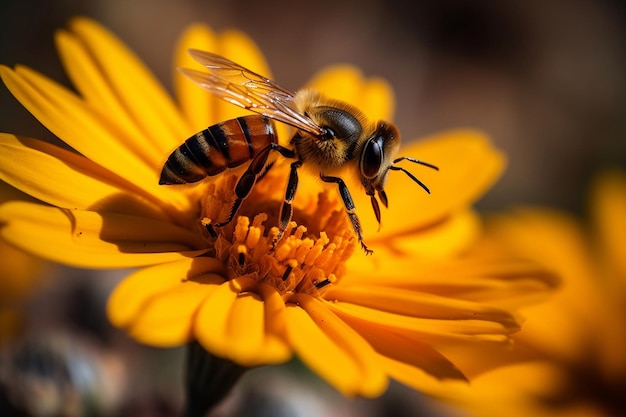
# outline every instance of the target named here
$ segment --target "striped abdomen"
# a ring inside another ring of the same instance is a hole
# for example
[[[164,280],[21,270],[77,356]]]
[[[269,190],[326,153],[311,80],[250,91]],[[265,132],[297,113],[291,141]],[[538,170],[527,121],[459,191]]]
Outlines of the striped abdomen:
[[[249,161],[261,150],[277,140],[272,121],[264,116],[252,115],[230,120],[213,125],[189,138],[169,156],[162,170],[159,184],[163,185],[193,183],[201,180],[209,176],[214,176],[228,168],[233,168],[241,165]]]

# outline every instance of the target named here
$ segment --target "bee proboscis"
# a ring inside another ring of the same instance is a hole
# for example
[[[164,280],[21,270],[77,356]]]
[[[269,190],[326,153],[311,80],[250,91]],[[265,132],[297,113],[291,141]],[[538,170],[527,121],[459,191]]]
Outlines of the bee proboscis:
[[[430,194],[428,187],[406,169],[395,164],[405,160],[438,170],[434,165],[409,157],[394,158],[400,146],[399,130],[387,121],[370,122],[360,110],[344,102],[327,98],[313,90],[307,89],[292,93],[264,77],[236,63],[216,54],[192,49],[189,54],[209,71],[207,72],[184,68],[179,70],[196,83],[223,100],[258,114],[225,121],[209,127],[190,137],[169,156],[161,172],[160,184],[178,184],[193,183],[248,162],[248,166],[235,185],[235,200],[225,221],[207,226],[212,235],[216,235],[215,229],[231,223],[244,199],[249,195],[257,180],[269,167],[268,158],[272,151],[293,160],[279,217],[278,232],[274,244],[280,239],[292,216],[292,205],[298,185],[298,169],[304,165],[318,173],[322,181],[337,184],[339,193],[360,244],[367,254],[373,253],[364,243],[362,230],[350,192],[340,175],[347,169],[354,170],[371,202],[376,219],[380,225],[381,215],[378,199],[387,208],[388,200],[384,188],[390,170],[403,172]],[[273,120],[293,126],[296,130],[287,147],[280,145],[274,127]]]

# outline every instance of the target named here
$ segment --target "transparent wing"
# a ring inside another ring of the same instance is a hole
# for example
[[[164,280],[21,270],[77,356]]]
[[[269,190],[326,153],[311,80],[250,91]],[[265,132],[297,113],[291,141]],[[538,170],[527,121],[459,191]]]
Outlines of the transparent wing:
[[[207,68],[209,72],[204,72],[186,68],[178,68],[181,72],[193,81],[213,94],[232,104],[244,108],[289,125],[317,136],[323,135],[325,131],[308,117],[298,111],[294,101],[293,93],[279,86],[270,80],[236,63],[216,54],[190,48],[189,53],[195,60]]]

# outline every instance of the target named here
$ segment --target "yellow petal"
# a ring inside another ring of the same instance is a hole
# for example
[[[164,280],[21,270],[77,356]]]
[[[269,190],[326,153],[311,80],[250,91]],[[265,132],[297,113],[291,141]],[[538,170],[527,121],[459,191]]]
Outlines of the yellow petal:
[[[439,388],[440,381],[436,378],[427,373],[421,368],[417,367],[405,362],[386,357],[381,357],[380,362],[388,374],[394,379],[421,392],[430,393]],[[465,381],[459,380],[453,380],[458,384],[465,383]]]
[[[365,79],[358,68],[348,65],[336,65],[325,69],[317,73],[314,78],[307,83],[308,86],[318,90],[326,96],[352,104],[363,112],[370,120],[391,120],[393,116],[394,104],[394,94],[392,89],[386,81],[380,78]]]
[[[155,346],[176,346],[190,341],[193,337],[192,329],[196,311],[203,300],[211,294],[224,280],[225,271],[223,265],[213,258],[199,257],[145,268],[128,276],[112,293],[107,304],[107,315],[115,326],[126,328],[133,337],[143,343]]]
[[[415,261],[409,257],[390,257],[380,256],[376,262],[350,262],[349,273],[342,278],[341,285],[379,285],[384,282],[387,287],[400,288],[480,303],[485,303],[493,307],[503,308],[508,311],[545,299],[558,284],[558,278],[553,272],[532,262],[486,258],[480,257],[432,263],[421,263],[419,271],[415,271]]]
[[[176,346],[189,342],[194,339],[193,327],[196,313],[206,298],[210,296],[219,286],[223,281],[222,275],[205,273],[205,275],[189,280],[183,280],[174,288],[169,288],[147,300],[141,307],[128,330],[129,334],[140,342],[154,346]]]
[[[93,58],[92,52],[75,36],[65,31],[58,31],[55,38],[58,50],[66,71],[77,89],[93,111],[97,111],[103,121],[110,126],[109,130],[118,132],[119,138],[124,138],[123,143],[141,160],[149,166],[156,166],[163,162],[164,156],[164,149],[159,145],[159,141],[167,132],[163,132],[155,139],[133,116],[128,110],[125,103],[121,100],[114,86],[109,83],[110,80],[106,74],[102,72],[102,68]]]
[[[480,320],[504,322],[510,322],[512,326],[516,325],[514,318],[508,312],[481,304],[417,291],[401,289],[380,285],[360,285],[339,285],[331,287],[324,295],[326,299],[363,306],[378,310],[410,317],[427,318],[447,320]]]
[[[0,205],[0,236],[10,243],[26,251],[47,259],[73,266],[91,268],[118,268],[139,266],[172,261],[197,256],[207,250],[203,248],[204,242],[199,237],[187,230],[169,223],[146,218],[112,213],[97,213],[89,211],[61,209],[32,203],[14,201]]]
[[[188,49],[197,49],[205,51],[214,52],[218,50],[217,37],[210,27],[202,24],[195,24],[186,29],[179,39],[175,49],[174,64],[175,69],[174,76],[174,87],[179,106],[187,120],[191,131],[196,132],[221,121],[217,119],[215,108],[217,101],[212,95],[194,83],[181,73],[177,68],[196,68],[200,66],[189,54]]]
[[[220,357],[229,359],[243,366],[251,367],[265,364],[280,363],[287,361],[290,357],[291,353],[284,341],[271,332],[265,319],[272,316],[267,311],[268,306],[259,295],[247,290],[256,288],[256,284],[251,278],[241,277],[223,284],[205,300],[197,314],[194,331],[198,341],[207,350]]]
[[[355,104],[372,120],[385,120],[390,121],[394,118],[395,106],[395,94],[390,84],[385,79],[373,77],[367,80],[363,88],[359,102]]]
[[[343,316],[348,316],[366,318],[371,325],[386,327],[399,334],[406,333],[407,337],[417,337],[427,343],[446,343],[452,340],[461,341],[507,341],[507,335],[519,329],[519,325],[509,314],[503,313],[501,322],[469,319],[465,320],[454,320],[420,318],[391,313],[344,302],[337,302],[328,307],[333,311],[341,312]]]
[[[380,395],[386,388],[388,381],[377,362],[377,356],[369,344],[357,333],[332,313],[318,300],[303,294],[298,294],[289,301],[297,304],[287,304],[287,320],[290,340],[299,357],[313,370],[347,396],[359,395],[367,397],[374,397]]]
[[[425,343],[415,336],[411,336],[406,333],[396,333],[392,329],[379,326],[373,326],[364,318],[346,315],[337,310],[337,315],[366,339],[379,354],[418,368],[437,378],[465,379],[463,373],[448,359],[431,346]]]
[[[38,199],[62,208],[101,210],[147,217],[163,220],[167,219],[164,209],[164,204],[134,185],[77,154],[38,140],[6,134],[0,134],[0,179]]]
[[[145,135],[158,150],[165,152],[178,144],[181,139],[189,136],[189,129],[170,96],[147,68],[126,46],[109,31],[94,21],[86,18],[75,18],[70,24],[71,31],[90,53],[93,59],[126,110]]]
[[[115,129],[87,106],[76,96],[65,88],[34,71],[21,66],[15,71],[0,65],[0,74],[7,87],[28,110],[56,135],[89,159],[123,178],[132,173],[133,182],[150,193],[186,209],[190,203],[183,193],[175,193],[165,187],[159,187],[156,168],[148,166],[135,156],[120,139]]]
[[[461,210],[441,221],[419,229],[407,229],[396,235],[377,233],[377,230],[368,230],[365,234],[366,243],[374,249],[377,258],[399,258],[410,258],[413,262],[417,259],[425,259],[430,260],[445,259],[464,252],[475,242],[482,232],[482,224],[481,219],[477,213],[471,210]],[[373,259],[365,259],[360,254],[350,259],[350,264],[357,263],[368,263]],[[381,230],[386,228],[388,216],[384,215]]]
[[[606,262],[616,275],[623,280],[626,275],[626,215],[626,174],[618,170],[610,170],[598,176],[592,189],[591,201],[593,218],[600,239],[602,254],[606,258]],[[625,285],[621,283],[617,285]]]
[[[400,150],[400,155],[413,157],[433,164],[439,167],[439,172],[404,160],[398,164],[411,172],[431,189],[431,195],[427,193],[407,176],[400,172],[391,172],[385,189],[389,202],[389,209],[381,208],[384,225],[380,230],[379,237],[400,234],[414,229],[418,229],[443,220],[451,214],[467,208],[479,198],[498,178],[504,166],[504,156],[492,147],[487,137],[477,131],[465,130],[455,130],[435,135],[422,141],[411,143]],[[368,235],[379,228],[370,206],[369,198],[362,192],[353,194],[364,230]]]

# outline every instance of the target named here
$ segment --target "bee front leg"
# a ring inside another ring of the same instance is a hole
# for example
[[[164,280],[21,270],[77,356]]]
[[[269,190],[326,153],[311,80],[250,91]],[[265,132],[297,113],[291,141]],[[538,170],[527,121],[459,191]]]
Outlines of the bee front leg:
[[[291,164],[291,168],[287,186],[286,188],[285,197],[280,209],[279,222],[278,226],[279,230],[277,235],[273,238],[273,247],[281,239],[291,219],[293,212],[292,202],[294,200],[298,185],[298,176],[297,169],[301,167],[303,163],[300,159]]]
[[[344,181],[340,177],[326,176],[322,174],[320,176],[323,181],[329,183],[337,183],[339,191],[341,197],[358,239],[367,256],[373,253],[365,244],[363,240],[362,229],[356,213],[356,208],[349,191]]]

